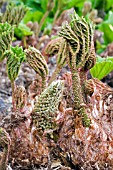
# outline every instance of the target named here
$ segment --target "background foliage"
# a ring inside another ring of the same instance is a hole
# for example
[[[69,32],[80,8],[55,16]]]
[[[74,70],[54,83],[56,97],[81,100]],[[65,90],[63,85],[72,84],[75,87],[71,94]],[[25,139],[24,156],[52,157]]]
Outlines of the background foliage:
[[[92,10],[95,9],[98,11],[98,17],[102,18],[103,21],[95,26],[96,30],[103,32],[103,42],[101,43],[98,41],[96,41],[96,52],[98,55],[105,50],[108,44],[113,42],[113,1],[111,0],[87,0],[88,3],[89,1],[92,5]],[[44,14],[46,13],[47,9],[47,5],[49,1],[50,0],[13,0],[17,5],[22,4],[26,5],[30,9],[25,16],[19,25],[18,28],[15,28],[15,36],[21,39],[26,36],[30,36],[33,32],[25,25],[30,21],[40,23],[40,21]],[[78,13],[81,17],[84,4],[85,1],[86,3],[86,0],[52,0],[54,1],[54,5],[52,9],[49,13],[49,14],[46,18],[41,28],[42,31],[46,30],[46,34],[50,34],[53,24],[56,13],[57,13],[59,17],[61,13],[65,10],[69,9],[73,7],[77,13]],[[97,78],[101,79],[113,70],[113,60],[109,57],[108,57],[105,59],[101,59],[101,57],[97,57],[96,65],[91,69],[91,73],[93,77],[97,77]],[[89,15],[85,16],[88,17],[89,17]],[[104,68],[104,69],[101,68],[105,67]]]

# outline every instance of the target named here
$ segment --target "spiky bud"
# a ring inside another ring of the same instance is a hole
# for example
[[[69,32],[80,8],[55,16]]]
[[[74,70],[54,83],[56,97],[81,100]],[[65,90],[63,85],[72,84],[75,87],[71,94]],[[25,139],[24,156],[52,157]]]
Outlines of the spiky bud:
[[[2,14],[2,20],[3,24],[5,22],[7,22],[12,25],[18,25],[25,15],[28,10],[28,8],[23,5],[20,5],[18,6],[11,2],[11,3],[8,4],[5,12],[3,16]]]
[[[10,48],[10,44],[11,44],[14,32],[14,28],[9,24],[7,23],[0,23],[0,62],[5,58],[4,53],[4,52]]]
[[[38,99],[37,103],[35,104],[34,111],[32,117],[33,115],[33,121],[35,125],[38,128],[36,129],[40,129],[45,130],[50,129],[54,130],[56,127],[55,119],[57,110],[58,110],[59,102],[61,101],[62,93],[63,95],[63,90],[64,86],[63,81],[59,80],[52,82],[49,87],[46,88],[41,94]]]
[[[19,46],[13,47],[11,45],[10,50],[7,51],[7,53],[5,53],[5,55],[7,58],[7,64],[6,64],[8,76],[12,83],[16,78],[17,78],[21,64],[25,59],[25,55],[23,51],[22,47],[17,47]]]
[[[24,87],[23,86],[19,86],[17,87],[16,88],[13,95],[14,103],[14,111],[20,111],[20,113],[26,104],[26,91]]]
[[[33,47],[29,47],[29,48],[25,50],[26,55],[27,59],[28,62],[30,66],[34,69],[36,73],[40,75],[42,78],[42,80],[43,82],[42,81],[44,88],[45,86],[46,81],[45,83],[46,79],[46,78],[48,74],[48,67],[45,59],[40,52],[40,51]]]

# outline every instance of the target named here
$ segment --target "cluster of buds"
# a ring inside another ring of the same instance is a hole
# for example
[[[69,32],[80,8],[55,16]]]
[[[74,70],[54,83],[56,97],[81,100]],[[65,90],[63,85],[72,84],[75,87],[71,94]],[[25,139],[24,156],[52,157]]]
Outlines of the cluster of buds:
[[[0,62],[5,58],[4,54],[6,50],[9,50],[11,42],[12,42],[13,34],[14,34],[14,30],[12,26],[10,24],[6,23],[0,23]]]
[[[67,40],[69,48],[70,54],[69,53],[69,58],[70,68],[73,58],[72,56],[74,56],[74,61],[77,69],[84,69],[84,68],[88,70],[91,68],[95,62],[95,55],[93,45],[93,31],[94,27],[90,20],[86,21],[84,17],[80,18],[76,13],[72,18],[70,25],[67,23],[64,24],[60,32],[59,31],[59,36],[60,36]],[[93,63],[92,65],[88,64],[87,65],[87,61],[89,64],[89,59],[90,57],[90,62]],[[86,68],[86,64],[88,67]],[[92,56],[94,57],[91,57]]]
[[[53,40],[48,44],[46,48],[45,53],[51,55],[57,54],[57,67],[50,80],[50,84],[55,78],[56,80],[56,76],[64,65],[67,63],[72,73],[73,90],[74,98],[74,102],[75,104],[74,109],[78,110],[78,114],[81,115],[83,121],[83,125],[85,126],[89,126],[90,125],[90,121],[86,113],[85,114],[84,99],[83,101],[84,95],[82,91],[82,86],[83,82],[85,79],[83,76],[86,74],[87,70],[88,70],[94,66],[96,60],[94,47],[93,40],[93,35],[94,25],[90,22],[92,21],[87,20],[83,17],[80,18],[77,14],[73,14],[70,24],[66,22],[62,27],[59,33],[59,37],[57,39]]]

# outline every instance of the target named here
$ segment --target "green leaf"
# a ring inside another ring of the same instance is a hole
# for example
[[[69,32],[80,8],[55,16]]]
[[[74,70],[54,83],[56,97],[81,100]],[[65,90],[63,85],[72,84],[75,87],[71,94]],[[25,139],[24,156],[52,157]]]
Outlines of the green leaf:
[[[99,26],[98,24],[98,29],[102,31],[104,33],[103,36],[104,40],[106,44],[113,42],[113,12],[111,11],[110,10],[107,16],[105,21],[103,21]]]
[[[26,57],[25,59],[25,53],[23,51],[22,47],[17,47],[19,46],[13,47],[11,45],[10,50],[8,50],[5,54],[5,55],[7,58],[7,65],[6,63],[7,73],[9,78],[12,82],[17,78],[20,68],[22,62],[25,61]]]
[[[41,5],[41,0],[27,0],[25,4],[27,6],[31,8],[35,11],[37,10],[41,10],[40,3]]]
[[[97,39],[96,42],[96,52],[98,55],[102,53],[106,48],[106,45],[105,44],[101,44]]]
[[[103,35],[105,43],[108,43],[106,44],[113,42],[113,25],[111,24],[109,24],[105,22],[104,22],[100,25],[99,30],[100,30],[105,33],[103,34],[105,35]]]
[[[68,8],[77,7],[83,7],[83,5],[85,1],[86,0],[69,0],[71,1],[67,0],[70,2],[67,4]]]
[[[105,8],[105,6],[106,0],[87,0],[90,1],[92,3],[92,7],[96,9],[101,9]]]
[[[108,18],[105,22],[109,24],[113,24],[113,12],[111,11],[109,11],[108,14]]]
[[[28,28],[25,24],[21,23],[20,23],[17,29],[16,27],[14,31],[15,33],[15,35],[21,39],[25,36],[29,36],[33,34],[33,32],[29,29],[31,28]]]
[[[24,23],[26,23],[30,21],[35,22],[35,21],[39,22],[41,19],[43,15],[43,13],[39,11],[34,11],[36,12],[32,11],[28,11],[23,20]]]
[[[108,11],[109,9],[113,7],[113,1],[111,0],[87,0],[90,1],[92,3],[92,7],[98,9],[104,9],[104,11]]]
[[[103,57],[97,56],[96,64],[95,64],[93,68],[90,69],[90,72],[93,78],[98,78],[100,80],[103,78],[113,70],[113,57],[101,58]]]
[[[46,12],[47,6],[49,0],[41,0],[41,6],[44,12]]]
[[[113,7],[113,1],[111,0],[106,0],[106,4],[105,9],[108,10],[112,7]]]

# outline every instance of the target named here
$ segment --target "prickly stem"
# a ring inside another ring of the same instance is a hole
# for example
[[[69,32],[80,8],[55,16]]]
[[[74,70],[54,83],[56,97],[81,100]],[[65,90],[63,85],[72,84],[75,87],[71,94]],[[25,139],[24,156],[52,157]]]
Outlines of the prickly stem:
[[[86,82],[87,78],[87,71],[80,70],[79,73],[80,81],[82,93],[83,99],[85,103],[85,100],[86,96],[83,86],[84,86],[84,82]]]
[[[72,80],[73,86],[72,84],[73,88],[74,100],[74,109],[78,110],[78,114],[82,119],[82,121],[83,125],[87,127],[90,126],[90,120],[87,115],[86,112],[84,105],[83,97],[82,92],[83,94],[80,80],[79,73],[77,70],[71,69],[72,75]]]
[[[43,76],[42,79],[42,92],[46,87],[46,76]]]
[[[12,101],[13,111],[14,109],[14,97],[15,85],[14,81],[11,81],[12,94]]]
[[[49,86],[55,79],[56,81],[57,76],[60,72],[62,67],[61,66],[57,66],[52,75],[49,81]]]
[[[80,104],[84,103],[83,102],[83,100],[82,96],[80,82],[79,74],[76,70],[76,73],[75,70],[72,69],[71,71],[72,73],[72,78],[73,86],[74,100],[74,105],[75,103],[74,107],[79,110],[80,108]]]

